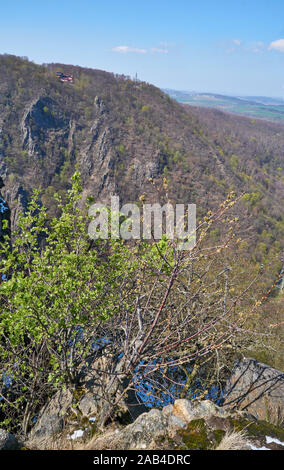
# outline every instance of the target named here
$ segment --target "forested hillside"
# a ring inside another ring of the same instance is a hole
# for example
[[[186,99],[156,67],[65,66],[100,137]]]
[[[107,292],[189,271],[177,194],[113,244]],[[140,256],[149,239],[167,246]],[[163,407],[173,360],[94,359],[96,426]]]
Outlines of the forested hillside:
[[[235,190],[238,195],[247,191],[238,214],[245,220],[246,235],[257,239],[254,255],[259,263],[283,246],[284,232],[283,208],[284,196],[284,166],[283,149],[284,139],[283,126],[277,124],[231,116],[215,110],[207,110],[182,106],[154,86],[102,71],[60,64],[38,65],[14,56],[2,55],[0,59],[0,173],[5,183],[3,194],[12,210],[12,227],[21,208],[26,205],[34,187],[44,188],[43,201],[52,212],[52,193],[65,190],[77,163],[83,178],[84,195],[94,195],[96,200],[107,201],[111,193],[118,193],[124,202],[136,201],[141,194],[145,194],[146,200],[157,201],[157,196],[152,182],[158,187],[166,176],[169,198],[175,202],[196,203],[199,216],[209,209],[215,209],[231,190]],[[61,83],[56,76],[57,71],[74,74],[74,83]]]

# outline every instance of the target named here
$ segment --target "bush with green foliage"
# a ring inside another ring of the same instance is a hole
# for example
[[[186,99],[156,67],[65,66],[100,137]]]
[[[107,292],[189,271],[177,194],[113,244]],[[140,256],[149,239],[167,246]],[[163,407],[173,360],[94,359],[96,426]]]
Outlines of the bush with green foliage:
[[[234,231],[236,219],[228,215],[236,202],[231,194],[215,213],[209,213],[198,226],[196,247],[189,251],[179,251],[175,240],[127,241],[120,239],[90,240],[87,229],[90,221],[87,211],[80,208],[82,193],[79,173],[74,173],[72,187],[64,198],[55,195],[60,213],[58,217],[51,218],[39,200],[40,193],[36,190],[25,214],[20,216],[17,231],[13,234],[12,247],[8,238],[2,246],[0,272],[7,279],[0,284],[0,367],[3,372],[0,385],[1,411],[10,429],[21,428],[24,435],[31,427],[33,418],[49,397],[62,388],[67,388],[74,394],[80,383],[82,369],[91,358],[96,365],[92,370],[93,378],[100,388],[99,394],[104,401],[97,422],[102,425],[115,414],[129,394],[138,393],[149,406],[159,406],[181,397],[207,396],[217,380],[219,386],[226,377],[226,372],[236,354],[251,335],[244,335],[246,324],[252,317],[258,304],[255,283],[259,275],[255,266],[240,262],[237,235]],[[222,228],[212,238],[212,231],[217,224]]]
[[[102,258],[96,245],[92,246],[86,230],[88,217],[78,209],[81,189],[79,175],[74,174],[72,189],[68,191],[67,203],[63,205],[61,197],[57,195],[58,206],[61,211],[60,217],[49,220],[46,210],[38,200],[40,194],[36,190],[25,215],[20,216],[11,251],[8,238],[1,251],[1,275],[8,279],[0,284],[1,311],[0,332],[0,360],[6,394],[1,394],[4,401],[4,408],[12,406],[19,411],[22,405],[26,407],[25,414],[35,408],[42,392],[64,385],[73,388],[77,383],[81,363],[90,353],[98,327],[117,312],[117,296],[121,273],[126,270],[127,259],[117,255],[115,248]],[[8,381],[12,381],[12,387],[7,387]]]

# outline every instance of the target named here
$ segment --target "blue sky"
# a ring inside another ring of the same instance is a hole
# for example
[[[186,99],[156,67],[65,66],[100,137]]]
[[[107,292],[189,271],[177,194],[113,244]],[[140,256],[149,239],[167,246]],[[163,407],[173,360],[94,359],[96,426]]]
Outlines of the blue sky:
[[[0,53],[8,53],[27,57],[37,63],[60,62],[90,67],[133,76],[137,73],[139,78],[160,87],[232,94],[276,96],[284,96],[284,0],[178,0],[144,0],[139,2],[131,0],[36,0],[0,0]]]

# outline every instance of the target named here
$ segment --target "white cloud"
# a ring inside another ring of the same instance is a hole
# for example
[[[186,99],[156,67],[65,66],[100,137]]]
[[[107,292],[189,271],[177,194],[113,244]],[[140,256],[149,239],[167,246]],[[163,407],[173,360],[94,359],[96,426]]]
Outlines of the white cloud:
[[[118,46],[112,49],[112,50],[116,52],[123,53],[128,53],[130,52],[135,53],[146,54],[147,52],[147,50],[146,49],[142,49],[126,46]]]
[[[236,52],[238,51],[242,51],[256,54],[261,53],[263,53],[266,49],[267,51],[267,45],[261,41],[245,42],[243,40],[239,39],[232,39],[228,40],[224,40],[216,44],[220,47],[224,48],[224,49],[227,54],[231,54]]]
[[[242,45],[242,40],[238,39],[225,39],[217,43],[217,46],[223,48],[227,54],[230,54],[238,50]]]
[[[270,50],[276,50],[280,52],[284,52],[284,39],[281,39],[271,42],[268,48]]]
[[[168,49],[160,48],[152,48],[149,50],[153,53],[162,53],[167,54],[169,52]]]
[[[251,52],[255,54],[263,53],[264,52],[266,48],[265,44],[261,41],[256,41],[248,44],[248,47],[245,48],[246,51]]]
[[[122,53],[124,54],[129,53],[137,53],[142,54],[151,53],[168,54],[169,50],[165,47],[167,46],[161,44],[162,47],[153,47],[147,50],[147,49],[125,46],[118,46],[113,48],[112,51]]]
[[[160,46],[167,48],[175,47],[176,45],[177,44],[173,42],[169,42],[163,41],[161,43],[160,41]]]

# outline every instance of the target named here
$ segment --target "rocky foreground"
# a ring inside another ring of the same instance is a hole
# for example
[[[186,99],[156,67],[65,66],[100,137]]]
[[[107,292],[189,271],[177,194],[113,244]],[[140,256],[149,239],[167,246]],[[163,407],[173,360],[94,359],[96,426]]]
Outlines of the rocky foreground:
[[[68,392],[58,393],[43,409],[27,441],[22,443],[5,430],[0,430],[0,449],[77,449],[100,450],[139,450],[143,449],[156,450],[191,450],[284,450],[284,373],[252,359],[245,359],[236,364],[231,377],[227,384],[226,397],[221,407],[208,400],[191,401],[184,399],[177,399],[174,404],[144,412],[128,425],[122,424],[116,421],[101,429],[96,422],[96,409],[95,390],[82,393],[78,396],[77,406],[71,410],[71,396]]]

